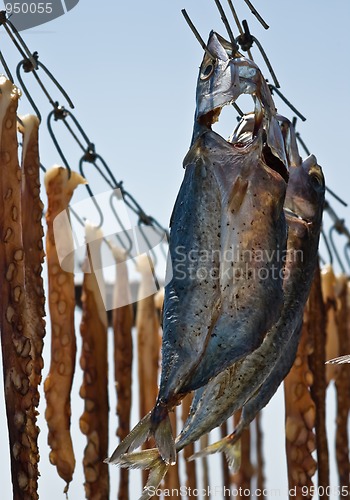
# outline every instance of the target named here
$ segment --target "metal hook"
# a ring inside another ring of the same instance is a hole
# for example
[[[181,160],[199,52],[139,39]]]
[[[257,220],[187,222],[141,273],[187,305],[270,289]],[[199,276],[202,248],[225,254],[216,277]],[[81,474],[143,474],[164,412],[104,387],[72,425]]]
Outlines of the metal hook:
[[[256,44],[261,54],[270,73],[276,87],[279,89],[280,85],[267,55],[258,39],[250,33],[249,27],[247,21],[243,19],[242,23],[244,32],[239,35],[236,39],[237,42],[243,51],[248,52],[250,58],[253,59],[251,55],[250,50],[254,43]]]
[[[306,121],[306,119],[291,103],[281,92],[277,87],[273,85],[268,83],[268,86],[272,95],[273,95],[274,90],[277,94],[292,110],[302,121]]]
[[[221,16],[221,19],[226,29],[230,39],[232,47],[233,52],[237,52],[238,48],[238,46],[227,18],[223,8],[219,0],[214,0],[219,11]]]
[[[31,72],[44,93],[55,110],[58,108],[58,102],[53,100],[50,94],[40,78],[37,73],[38,68],[42,68],[45,73],[58,89],[63,96],[67,101],[70,107],[74,109],[74,105],[67,93],[61,85],[53,75],[43,63],[39,62],[38,57],[39,59],[38,52],[34,52],[31,59],[26,58],[19,62],[16,69],[16,74],[20,85],[38,117],[41,122],[41,115],[25,84],[21,74],[21,68],[23,68],[24,72],[27,73]],[[33,65],[32,59],[35,61],[35,65]]]
[[[113,190],[113,192],[110,197],[109,203],[112,211],[116,219],[122,230],[122,233],[125,237],[127,241],[127,245],[124,243],[121,237],[118,232],[116,235],[115,235],[122,247],[124,248],[128,255],[130,255],[132,250],[133,242],[127,230],[121,220],[114,206],[113,201],[114,198],[118,196],[116,194]]]
[[[236,25],[241,36],[244,36],[244,32],[242,26],[240,22],[237,14],[232,3],[232,0],[228,0],[228,2],[230,9],[235,21]],[[253,62],[254,60],[252,54],[249,47],[249,49],[247,51],[249,57]],[[237,38],[236,40],[236,45],[237,43]]]
[[[9,19],[5,10],[1,10],[0,13],[0,26],[3,25],[7,33],[21,54],[24,59],[28,58],[30,60],[34,67],[36,67],[36,62],[28,47],[25,43],[21,36],[16,28]]]
[[[139,219],[138,224],[139,229],[146,244],[152,256],[152,261],[154,268],[155,268],[158,262],[157,256],[156,255],[148,238],[144,232],[142,226],[143,223],[141,219]]]
[[[61,158],[64,165],[67,169],[68,170],[69,178],[70,178],[71,173],[71,169],[67,160],[58,142],[54,133],[51,124],[51,120],[53,116],[57,122],[58,119],[64,119],[66,115],[65,114],[66,110],[63,108],[58,107],[50,112],[47,119],[47,125],[49,133],[54,144]]]
[[[85,184],[85,186],[90,196],[95,207],[98,212],[100,218],[99,223],[96,227],[101,228],[102,226],[104,221],[104,217],[102,212],[101,209],[96,201],[94,194],[91,189],[89,185],[90,184]],[[86,158],[82,157],[79,162],[79,170],[81,175],[85,178],[85,175],[83,169],[83,162],[88,161]]]
[[[192,22],[185,9],[182,9],[181,12],[183,15],[192,32],[193,32],[197,40],[200,44],[203,49],[211,59],[215,61],[216,57],[210,52],[207,46]]]

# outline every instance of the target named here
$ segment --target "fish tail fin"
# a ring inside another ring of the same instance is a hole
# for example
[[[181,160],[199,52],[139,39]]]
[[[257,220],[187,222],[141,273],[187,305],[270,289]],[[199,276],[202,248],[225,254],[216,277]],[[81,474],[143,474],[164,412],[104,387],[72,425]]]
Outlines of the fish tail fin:
[[[212,454],[220,452],[224,452],[229,466],[233,472],[237,472],[239,470],[241,463],[241,452],[240,437],[241,433],[237,434],[235,432],[212,444],[189,457],[188,460],[192,460]]]
[[[176,449],[170,420],[168,410],[166,407],[157,404],[152,413],[151,420],[152,422],[151,431],[155,439],[157,447],[162,458],[166,464],[170,465],[174,465],[176,462]]]
[[[147,500],[152,497],[166,474],[170,466],[163,461],[157,448],[146,450],[139,452],[135,452],[122,455],[118,461],[118,465],[128,468],[149,469],[150,471],[148,479],[143,491],[142,495],[139,500]]]
[[[142,445],[146,441],[150,434],[151,428],[151,411],[145,416],[141,420],[124,439],[118,446],[113,453],[110,458],[105,459],[105,463],[115,464],[119,463],[120,457],[128,452],[131,452]]]

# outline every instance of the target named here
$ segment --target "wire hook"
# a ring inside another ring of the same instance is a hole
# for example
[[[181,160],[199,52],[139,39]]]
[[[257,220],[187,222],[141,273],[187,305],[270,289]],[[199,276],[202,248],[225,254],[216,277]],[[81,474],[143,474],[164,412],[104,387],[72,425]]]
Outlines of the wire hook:
[[[67,101],[70,107],[74,109],[74,104],[67,93],[61,85],[45,65],[38,60],[39,57],[38,52],[34,52],[32,57],[35,61],[35,65],[33,64],[32,59],[26,58],[19,62],[16,69],[16,74],[21,87],[27,98],[32,106],[40,121],[41,121],[41,114],[25,84],[21,74],[21,67],[25,73],[31,72],[44,93],[55,110],[59,109],[58,102],[53,100],[50,94],[40,78],[37,73],[37,69],[41,68],[58,89],[63,96]]]

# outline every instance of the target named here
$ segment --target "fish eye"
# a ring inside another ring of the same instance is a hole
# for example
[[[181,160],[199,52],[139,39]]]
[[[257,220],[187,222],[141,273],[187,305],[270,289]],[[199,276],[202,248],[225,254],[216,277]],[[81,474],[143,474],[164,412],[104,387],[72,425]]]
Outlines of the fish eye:
[[[214,70],[215,66],[215,65],[214,61],[211,61],[204,67],[200,74],[200,79],[203,80],[207,80],[212,74]]]
[[[314,188],[323,188],[324,184],[323,176],[320,173],[313,171],[309,173],[309,176],[312,184]]]

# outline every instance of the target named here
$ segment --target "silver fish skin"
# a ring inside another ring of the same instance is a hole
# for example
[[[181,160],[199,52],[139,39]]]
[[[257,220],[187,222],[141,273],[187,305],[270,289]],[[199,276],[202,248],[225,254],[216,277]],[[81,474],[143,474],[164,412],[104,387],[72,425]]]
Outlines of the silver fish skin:
[[[205,128],[210,129],[212,124],[217,121],[223,107],[236,101],[241,94],[249,94],[254,96],[256,129],[258,131],[264,112],[268,119],[266,128],[267,134],[267,144],[274,155],[282,161],[288,169],[288,165],[282,133],[277,118],[276,108],[267,84],[258,66],[252,61],[242,56],[239,52],[233,53],[231,44],[213,30],[209,36],[207,47],[215,59],[214,61],[206,52],[202,61],[197,82],[196,97],[196,106],[194,127],[191,147]]]
[[[268,333],[260,347],[240,363],[233,366],[213,379],[203,390],[197,391],[193,404],[193,410],[178,439],[177,446],[182,447],[198,438],[202,434],[208,432],[222,423],[236,411],[243,407],[242,420],[237,427],[241,431],[248,420],[266,405],[291,367],[296,353],[304,307],[309,293],[316,264],[319,238],[323,211],[325,186],[322,171],[313,155],[303,162],[301,167],[290,168],[290,177],[285,204],[286,215],[289,228],[288,236],[284,285],[285,303],[280,319]],[[237,441],[238,429],[232,436],[212,445],[195,456],[224,450],[229,454],[229,445]]]
[[[219,314],[206,342],[205,350],[198,366],[190,373],[186,383],[182,379],[182,390],[188,392],[203,386],[214,376],[232,364],[258,348],[267,332],[278,319],[283,305],[283,263],[280,256],[286,249],[286,224],[283,211],[286,183],[278,173],[264,162],[262,140],[255,141],[255,149],[251,144],[243,147],[229,144],[212,131],[201,136],[202,147],[201,152],[205,165],[212,164],[219,187],[222,206],[220,237],[220,260],[219,279],[220,293]]]
[[[233,278],[231,263],[221,263],[222,249],[229,250],[238,244],[243,249],[251,246],[258,239],[251,228],[255,225],[255,231],[261,232],[263,245],[269,250],[286,248],[286,225],[283,212],[283,204],[286,190],[287,162],[283,139],[276,117],[276,111],[265,80],[254,63],[241,57],[230,58],[221,38],[213,32],[209,39],[208,46],[216,61],[211,60],[214,69],[202,79],[207,63],[205,55],[200,69],[197,86],[197,105],[192,146],[184,161],[185,176],[176,201],[171,222],[169,251],[173,276],[165,289],[163,317],[162,370],[158,399],[153,411],[144,417],[116,449],[108,462],[117,463],[121,454],[132,451],[152,434],[165,462],[171,464],[177,457],[168,412],[192,389],[206,383],[221,370],[258,346],[267,330],[276,319],[283,302],[282,279],[270,280],[267,288],[275,299],[268,301],[265,287],[243,269],[243,263],[237,266],[238,272],[245,272],[256,298],[260,293],[264,294],[263,303],[269,304],[265,311],[258,311],[253,314],[256,320],[253,333],[253,322],[245,307],[243,296],[248,297],[247,289],[240,297],[234,297],[234,307],[229,311],[229,303],[234,294],[230,290]],[[254,97],[256,105],[253,139],[244,145],[229,144],[211,129],[211,125],[223,106],[232,103],[241,93],[251,93]],[[220,362],[215,364],[209,359],[222,341],[228,342],[224,337],[228,333],[238,349],[220,349]],[[271,164],[264,161],[263,147],[272,152]],[[231,335],[231,327],[235,320],[238,326],[235,335]],[[244,321],[248,330],[246,344],[242,339],[244,332]],[[200,260],[202,249],[208,256],[205,263]],[[241,281],[235,280],[233,287],[240,288]],[[277,163],[284,177],[275,171]],[[251,301],[250,310],[256,309]],[[204,356],[207,346],[209,355]]]

